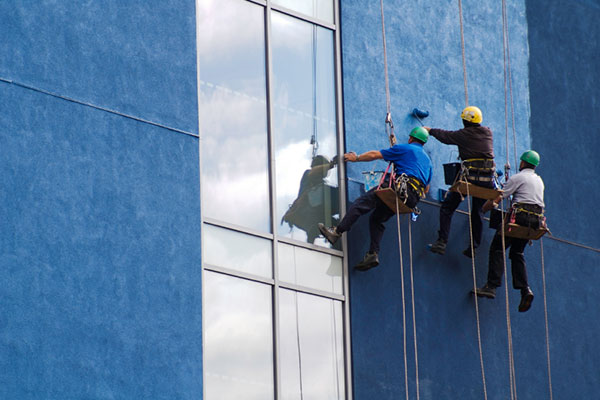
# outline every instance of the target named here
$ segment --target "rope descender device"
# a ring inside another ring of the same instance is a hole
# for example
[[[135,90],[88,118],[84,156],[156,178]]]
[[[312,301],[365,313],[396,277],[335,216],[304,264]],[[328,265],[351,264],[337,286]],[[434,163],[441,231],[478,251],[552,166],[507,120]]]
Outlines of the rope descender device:
[[[394,132],[394,126],[390,111],[386,115],[385,121],[386,125],[386,132],[388,135],[390,143],[390,146],[394,146],[396,143],[396,138]]]

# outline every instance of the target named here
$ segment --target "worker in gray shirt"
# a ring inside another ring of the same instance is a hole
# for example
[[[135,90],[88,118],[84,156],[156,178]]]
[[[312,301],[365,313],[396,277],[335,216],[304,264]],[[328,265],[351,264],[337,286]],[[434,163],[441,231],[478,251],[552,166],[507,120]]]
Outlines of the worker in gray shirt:
[[[485,212],[498,205],[501,199],[512,195],[512,210],[516,224],[529,227],[536,230],[545,223],[543,215],[544,209],[544,184],[540,176],[535,173],[535,169],[539,164],[540,158],[538,153],[532,150],[528,150],[521,155],[520,172],[510,178],[503,187],[503,194],[494,200],[488,200],[481,209]],[[505,247],[510,249],[509,256],[511,263],[514,288],[521,291],[521,301],[518,308],[519,313],[529,310],[534,297],[533,293],[528,284],[524,252],[528,239],[505,237]],[[487,282],[483,287],[476,289],[475,294],[481,297],[495,298],[495,289],[501,285],[501,279],[504,272],[502,241],[501,231],[499,230],[494,237],[489,250],[489,261]]]

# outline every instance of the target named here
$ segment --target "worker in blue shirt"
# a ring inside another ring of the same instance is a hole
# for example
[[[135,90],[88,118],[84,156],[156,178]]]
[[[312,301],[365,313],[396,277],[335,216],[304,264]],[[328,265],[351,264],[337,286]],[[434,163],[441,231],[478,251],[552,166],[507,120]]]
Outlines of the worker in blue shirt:
[[[381,159],[394,163],[396,178],[405,175],[409,180],[406,195],[400,198],[409,208],[414,208],[418,202],[429,190],[429,185],[432,175],[432,169],[430,157],[423,151],[423,145],[427,142],[429,135],[424,128],[419,127],[412,130],[409,135],[408,144],[397,144],[387,149],[378,151],[374,150],[358,155],[353,152],[344,154],[344,160],[350,162],[366,162]],[[318,224],[320,232],[332,245],[340,238],[343,232],[349,231],[351,227],[358,219],[362,215],[374,210],[369,218],[370,246],[368,251],[362,261],[357,264],[354,268],[363,272],[379,265],[378,253],[380,249],[380,244],[385,228],[384,223],[395,214],[376,195],[376,187],[361,196],[352,203],[344,217],[337,227],[326,227],[323,223]]]

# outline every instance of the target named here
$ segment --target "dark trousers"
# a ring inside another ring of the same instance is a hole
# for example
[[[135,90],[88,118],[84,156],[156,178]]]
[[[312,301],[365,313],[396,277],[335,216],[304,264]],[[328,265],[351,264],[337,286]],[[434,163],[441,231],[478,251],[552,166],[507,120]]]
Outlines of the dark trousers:
[[[529,240],[524,239],[505,237],[505,244],[506,248],[510,248],[509,257],[511,261],[513,284],[514,289],[522,289],[528,287],[526,267],[524,256],[524,250]],[[495,287],[501,286],[501,279],[504,272],[504,266],[502,244],[502,234],[496,233],[490,247],[489,254],[488,281],[488,285]]]
[[[385,227],[384,223],[392,217],[395,213],[386,206],[375,194],[376,188],[374,188],[357,198],[350,206],[345,216],[337,227],[337,232],[342,233],[350,230],[352,225],[357,221],[360,216],[373,210],[369,218],[370,245],[369,252],[374,252],[378,253],[380,249],[380,243],[384,233]],[[409,189],[406,205],[411,208],[415,207],[419,199],[417,194],[413,190]]]
[[[448,192],[447,195],[441,204],[440,215],[440,228],[438,232],[438,238],[446,242],[448,241],[452,218],[455,211],[458,207],[462,200],[461,194],[457,192]],[[483,214],[481,209],[486,200],[478,198],[472,197],[471,227],[473,234],[473,244],[476,249],[481,242],[482,230],[482,224]],[[494,184],[491,182],[478,182],[477,185],[483,187],[490,188],[494,188]]]

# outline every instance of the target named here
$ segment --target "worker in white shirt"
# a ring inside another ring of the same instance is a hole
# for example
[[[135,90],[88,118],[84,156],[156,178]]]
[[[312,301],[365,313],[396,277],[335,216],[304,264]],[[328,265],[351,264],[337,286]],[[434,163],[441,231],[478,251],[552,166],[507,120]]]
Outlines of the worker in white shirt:
[[[501,199],[512,195],[513,210],[516,224],[529,227],[537,230],[544,222],[544,184],[540,176],[535,173],[535,168],[539,165],[540,157],[538,153],[532,150],[528,150],[522,154],[519,168],[520,172],[511,177],[504,185],[502,195],[493,200],[488,200],[481,210],[485,212],[497,206]],[[518,308],[519,313],[529,310],[534,297],[533,293],[528,284],[525,260],[523,253],[528,241],[527,239],[505,237],[505,247],[510,248],[509,257],[511,261],[513,284],[514,288],[521,291],[521,301]],[[501,230],[499,230],[494,237],[489,250],[489,262],[487,283],[482,287],[475,290],[475,294],[481,297],[495,298],[495,289],[501,285],[501,280],[504,270]]]

